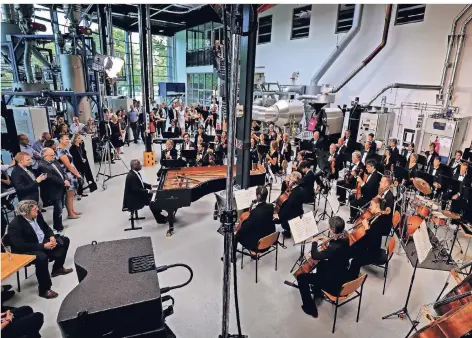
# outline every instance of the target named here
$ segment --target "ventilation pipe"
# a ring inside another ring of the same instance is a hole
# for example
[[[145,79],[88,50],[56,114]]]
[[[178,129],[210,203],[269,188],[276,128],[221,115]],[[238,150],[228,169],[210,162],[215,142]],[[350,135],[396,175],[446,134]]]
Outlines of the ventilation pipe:
[[[303,102],[296,100],[279,100],[273,105],[268,107],[258,106],[253,106],[252,115],[253,119],[259,121],[268,123],[272,122],[281,127],[288,125],[292,123],[299,123],[305,115]]]
[[[31,59],[33,47],[32,45],[33,41],[31,40],[25,40],[25,46],[23,60],[24,71],[25,73],[27,83],[34,83],[34,79],[32,67],[31,63]]]
[[[454,86],[456,75],[459,60],[462,50],[464,43],[465,34],[467,25],[469,24],[472,19],[472,15],[471,14],[464,22],[461,27],[458,44],[457,46],[453,64],[452,69],[451,77],[449,82],[447,91],[446,95],[446,99],[443,106],[444,111],[448,111],[447,110],[452,99],[452,94]]]
[[[386,9],[382,39],[380,43],[368,57],[362,61],[362,63],[357,67],[337,86],[333,87],[330,91],[332,93],[336,93],[340,90],[353,78],[375,58],[385,46],[387,42],[388,38],[390,24],[391,20],[392,8],[393,6],[390,4],[386,5]]]
[[[316,95],[320,93],[320,87],[318,83],[323,76],[339,56],[345,49],[357,34],[361,28],[362,14],[364,5],[360,4],[356,4],[354,11],[353,23],[351,28],[346,35],[339,45],[334,50],[328,58],[324,62],[318,70],[313,76],[310,83],[310,86],[307,86],[306,90],[306,94]]]
[[[462,9],[453,21],[450,34],[449,35],[449,39],[445,58],[444,65],[441,77],[441,88],[438,95],[438,100],[443,100],[443,96],[445,89],[446,83],[446,77],[447,69],[451,66],[450,61],[451,52],[455,37],[455,32],[458,22],[464,15],[472,6],[470,3]]]
[[[437,85],[427,85],[411,84],[397,83],[393,83],[383,88],[376,94],[365,104],[364,103],[363,107],[367,107],[371,105],[376,99],[386,91],[390,89],[400,88],[403,89],[424,90],[436,90],[436,91],[440,90],[441,86]]]

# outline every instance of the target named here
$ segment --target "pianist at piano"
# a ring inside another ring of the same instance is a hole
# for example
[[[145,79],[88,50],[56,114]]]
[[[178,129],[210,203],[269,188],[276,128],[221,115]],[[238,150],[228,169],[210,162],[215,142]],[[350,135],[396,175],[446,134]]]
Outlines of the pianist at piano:
[[[167,217],[162,214],[157,204],[151,200],[152,196],[152,188],[151,184],[144,182],[143,178],[140,172],[142,168],[140,161],[134,158],[130,163],[131,170],[127,173],[125,184],[123,199],[123,210],[136,211],[141,209],[145,206],[149,206],[150,209],[157,223],[167,223]]]

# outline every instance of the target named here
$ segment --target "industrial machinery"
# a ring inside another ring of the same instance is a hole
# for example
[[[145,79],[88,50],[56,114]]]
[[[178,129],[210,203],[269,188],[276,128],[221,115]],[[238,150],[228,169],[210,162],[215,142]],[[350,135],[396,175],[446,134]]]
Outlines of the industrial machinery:
[[[48,111],[46,107],[23,107],[7,106],[8,109],[12,109],[15,122],[16,129],[18,134],[25,134],[29,139],[31,144],[36,140],[40,139],[43,132],[49,131],[49,116]]]
[[[394,115],[391,113],[389,113],[385,110],[380,112],[373,110],[367,112],[363,112],[360,117],[360,122],[356,141],[362,143],[366,141],[368,135],[372,133],[374,134],[374,139],[378,141],[387,141],[391,136],[392,129],[394,120]]]

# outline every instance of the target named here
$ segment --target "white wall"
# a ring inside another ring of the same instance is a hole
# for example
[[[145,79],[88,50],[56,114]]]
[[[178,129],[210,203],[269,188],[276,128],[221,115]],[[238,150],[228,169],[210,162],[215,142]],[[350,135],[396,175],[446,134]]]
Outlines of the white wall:
[[[465,5],[433,5],[427,4],[424,22],[395,26],[394,21],[396,6],[394,8],[388,43],[377,57],[336,95],[336,104],[349,104],[352,98],[359,95],[361,103],[367,101],[381,88],[388,84],[395,82],[438,85],[440,80],[447,44],[447,37],[450,31],[452,20]],[[321,64],[346,34],[334,34],[337,15],[337,4],[313,4],[309,38],[290,40],[293,8],[297,5],[280,4],[261,15],[273,15],[271,43],[258,45],[256,55],[256,67],[265,67],[257,72],[265,72],[266,82],[277,81],[281,84],[290,84],[292,72],[299,71],[300,75],[296,83],[308,85],[312,76]],[[385,5],[365,5],[361,29],[356,37],[322,78],[320,84],[336,85],[350,73],[380,42],[384,21]],[[470,23],[461,61],[459,65],[453,105],[459,107],[461,115],[472,116],[472,37],[472,25]],[[398,105],[402,102],[425,102],[435,105],[435,91],[390,90],[383,94],[389,103]],[[472,126],[466,138],[467,147],[472,138]],[[375,103],[380,105],[380,97]]]

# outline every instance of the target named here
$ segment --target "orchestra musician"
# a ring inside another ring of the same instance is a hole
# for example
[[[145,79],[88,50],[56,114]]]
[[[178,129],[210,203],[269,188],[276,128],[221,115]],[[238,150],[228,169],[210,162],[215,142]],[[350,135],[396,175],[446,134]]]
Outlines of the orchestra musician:
[[[156,203],[151,201],[152,197],[151,185],[143,181],[143,177],[141,175],[142,166],[139,160],[133,159],[130,163],[131,169],[127,175],[125,185],[123,200],[123,208],[132,211],[141,209],[145,206],[149,206],[150,209],[157,223],[167,223],[167,217],[162,214]]]
[[[373,133],[369,133],[367,137],[367,142],[368,140],[371,144],[371,146],[370,148],[372,152],[372,154],[376,154],[377,150],[377,145],[374,139],[374,135],[375,136]]]
[[[390,147],[391,157],[391,162],[395,165],[399,159],[399,151],[397,147],[397,143],[398,143],[397,139],[391,139],[389,149]]]
[[[451,174],[454,175],[459,171],[461,163],[462,163],[461,159],[463,155],[463,153],[461,150],[457,150],[455,154],[455,158],[451,159],[448,166],[452,169]]]
[[[367,160],[373,158],[373,157],[375,154],[375,152],[373,150],[372,144],[370,141],[366,141],[364,145],[364,149],[362,151],[362,157],[361,162],[366,163]]]
[[[346,130],[345,132],[345,136],[343,137],[345,146],[346,146],[347,152],[353,152],[355,144],[355,141],[351,134],[351,132],[350,130]]]
[[[347,152],[347,146],[346,148],[344,137],[343,139],[342,137],[338,139],[337,147],[337,151],[336,152],[338,156],[341,155],[342,155]],[[341,169],[343,168],[342,166]]]
[[[164,166],[164,160],[176,160],[177,158],[177,151],[174,147],[174,142],[170,139],[166,141],[166,149],[163,150],[161,156],[160,162],[161,166]]]
[[[384,218],[389,221],[389,225],[384,227],[384,231],[382,233],[383,236],[388,236],[392,227],[393,214],[394,208],[394,196],[390,188],[392,185],[392,179],[387,176],[383,176],[381,179],[378,191],[377,197],[381,198],[384,203],[386,215],[389,215],[389,217]]]
[[[385,210],[385,204],[378,196],[372,199],[369,208],[370,211],[375,217],[369,221],[368,219],[364,219],[361,226],[365,227],[365,235],[356,241],[351,247],[351,251],[352,259],[349,270],[350,279],[356,279],[359,275],[361,267],[366,265],[373,264],[379,261],[383,253],[382,244],[382,236],[390,231],[391,223],[388,215],[382,214]]]
[[[289,139],[289,135],[285,132],[282,137],[282,142],[279,143],[280,164],[280,167],[285,170],[287,166],[291,159],[291,145]]]
[[[361,160],[361,154],[358,150],[352,153],[351,164],[349,169],[343,180],[337,181],[337,188],[336,193],[338,197],[338,201],[344,204],[346,200],[346,190],[352,190],[355,186],[356,181],[355,179],[360,173],[365,171],[365,167]]]
[[[318,313],[315,301],[312,297],[313,292],[315,299],[323,296],[321,289],[333,295],[338,295],[343,284],[349,280],[349,254],[350,250],[348,234],[345,230],[345,222],[340,216],[334,216],[329,219],[329,226],[330,238],[324,250],[318,250],[318,244],[314,242],[311,249],[311,258],[315,260],[319,261],[316,267],[316,273],[302,273],[297,278],[297,282],[302,300],[302,308],[305,313],[316,318],[318,317]]]
[[[429,147],[429,151],[426,151],[425,153],[427,157],[426,165],[426,169],[422,169],[426,172],[428,172],[430,168],[433,164],[435,158],[438,157],[439,157],[439,155],[435,150],[435,143],[430,143]]]
[[[385,170],[386,171],[393,172],[393,168],[394,164],[392,160],[391,151],[389,148],[387,148],[382,158],[381,162]]]
[[[175,119],[171,120],[171,126],[168,127],[167,132],[171,132],[178,137],[180,137],[181,133],[181,129],[177,126],[176,125],[177,121],[178,120]]]
[[[259,132],[261,128],[257,121],[255,120],[253,120],[252,123],[251,130],[255,132]]]
[[[268,236],[276,231],[273,218],[274,212],[274,205],[271,203],[267,203],[268,189],[263,186],[258,186],[256,189],[256,199],[252,209],[250,210],[248,218],[242,223],[240,228],[235,235],[236,244],[232,246],[236,254],[237,243],[239,243],[245,248],[251,251],[257,251],[258,241],[262,238]]]
[[[251,137],[250,144],[250,150],[251,162],[253,166],[258,163],[258,154],[255,140],[252,138]],[[215,138],[216,140],[216,137]]]
[[[410,158],[411,154],[415,153],[414,147],[414,143],[410,143],[406,149],[403,149],[401,155],[405,157],[408,164],[408,162]]]
[[[278,162],[278,150],[277,152],[278,145],[277,141],[273,140],[270,144],[270,148],[269,152],[266,156],[266,163],[274,174],[279,172],[280,168]]]
[[[459,214],[467,208],[467,198],[465,188],[470,188],[472,183],[472,176],[469,172],[467,163],[463,162],[459,167],[459,170],[453,175],[452,179],[459,181],[459,190],[456,192],[450,189],[443,194],[442,198],[444,207],[445,202],[452,199],[451,207],[451,211]]]
[[[292,171],[296,171],[301,162],[305,159],[305,151],[300,151],[297,153],[297,157],[296,159],[292,164]]]
[[[325,145],[324,138],[321,138],[320,135],[319,131],[314,131],[313,133],[313,137],[311,141],[312,149],[312,150],[314,153],[316,149],[324,150],[325,149]]]
[[[184,141],[182,145],[182,150],[191,150],[195,149],[195,145],[190,139],[190,137],[189,133],[186,133],[183,135]]]
[[[198,129],[197,133],[194,138],[194,144],[198,144],[198,137],[201,136],[203,140],[205,135],[204,128],[203,126],[199,126]]]
[[[296,171],[291,173],[289,177],[289,181],[288,188],[290,191],[289,197],[281,207],[278,215],[274,215],[280,220],[283,230],[284,228],[283,235],[287,238],[291,238],[291,234],[289,225],[288,221],[296,217],[303,215],[303,205],[305,197],[305,193],[303,189],[299,184],[301,180],[302,176],[300,172]]]
[[[222,165],[223,163],[223,152],[220,135],[215,135],[214,140],[214,147],[213,151],[215,158],[215,164],[218,165]]]
[[[370,201],[373,197],[377,195],[379,185],[382,175],[375,170],[376,161],[371,159],[366,162],[366,170],[368,174],[367,178],[364,182],[362,177],[358,175],[356,181],[357,184],[360,184],[361,190],[361,198],[357,199],[356,196],[356,189],[353,189],[353,193],[350,197],[350,214],[351,218],[349,223],[353,223],[358,213],[358,209]]]
[[[469,147],[467,149],[466,147],[463,154],[463,158],[461,158],[465,161],[469,161],[468,160],[472,161],[472,140],[471,143]]]
[[[303,188],[305,196],[305,198],[304,202],[307,203],[313,203],[315,194],[314,193],[315,175],[313,171],[309,162],[305,160],[306,161],[302,161],[298,167],[298,171],[302,173],[303,176],[301,180],[299,185]]]
[[[418,166],[417,162],[418,156],[416,153],[411,153],[409,157],[409,160],[407,164],[406,168],[408,172],[408,180],[404,179],[403,178],[402,184],[407,187],[410,187],[413,183],[412,184],[413,178],[414,178],[418,176]]]
[[[433,159],[433,164],[429,169],[427,173],[433,176],[433,197],[436,198],[438,197],[441,192],[442,194],[441,176],[445,174],[445,171],[440,161],[440,157],[438,156]]]
[[[338,163],[338,167],[341,161],[336,161],[337,157],[336,150],[336,144],[330,144],[329,152],[327,155],[327,159],[329,166],[324,168],[324,171],[320,171],[315,174],[315,180],[317,184],[317,191],[321,190],[323,194],[328,192],[328,188],[321,179],[322,176],[326,176],[327,180],[338,179],[339,173],[338,175],[339,170],[336,166],[336,162]],[[333,167],[334,165],[334,172],[332,171]]]

